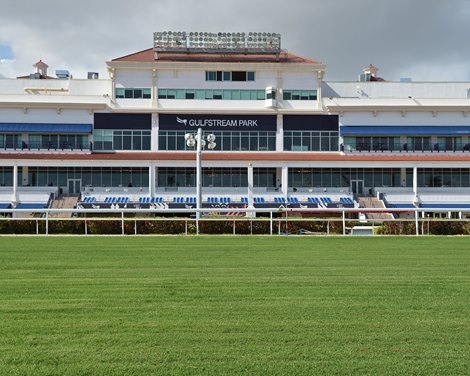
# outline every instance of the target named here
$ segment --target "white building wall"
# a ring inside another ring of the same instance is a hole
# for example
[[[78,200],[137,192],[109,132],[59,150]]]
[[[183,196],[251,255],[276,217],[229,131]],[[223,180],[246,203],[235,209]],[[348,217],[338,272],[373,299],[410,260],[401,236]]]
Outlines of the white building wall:
[[[115,74],[115,78],[116,88],[148,88],[152,87],[152,70],[144,71],[134,71],[116,70]]]
[[[7,123],[83,123],[89,124],[93,123],[93,114],[91,114],[86,110],[72,110],[64,109],[59,112],[55,109],[28,109],[26,112],[22,109],[0,109],[0,122]]]
[[[287,73],[283,72],[282,75],[283,85],[283,89],[290,90],[317,90],[318,86],[317,76],[311,73]]]
[[[324,97],[362,98],[406,98],[410,97],[419,98],[434,98],[438,99],[442,98],[465,99],[470,98],[470,82],[413,82],[409,83],[403,82],[324,82],[322,89]]]
[[[41,79],[37,80],[27,79],[0,79],[0,91],[1,95],[16,95],[35,96],[40,95],[44,96],[55,95],[65,95],[69,96],[73,95],[82,96],[102,96],[107,94],[111,95],[111,80],[79,80],[75,79],[65,80],[47,80]]]

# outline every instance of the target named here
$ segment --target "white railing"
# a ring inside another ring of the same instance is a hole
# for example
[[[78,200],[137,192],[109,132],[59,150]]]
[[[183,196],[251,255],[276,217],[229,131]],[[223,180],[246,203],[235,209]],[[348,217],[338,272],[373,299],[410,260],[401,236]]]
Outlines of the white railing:
[[[228,222],[233,223],[233,234],[237,234],[236,227],[237,223],[250,223],[250,227],[257,222],[269,223],[269,230],[265,233],[270,235],[277,234],[291,235],[288,230],[289,223],[296,222],[327,222],[327,230],[322,232],[325,236],[330,234],[329,228],[331,223],[341,223],[341,230],[339,234],[346,235],[351,233],[354,228],[348,227],[348,223],[355,223],[359,220],[346,217],[350,215],[358,215],[366,213],[404,213],[411,214],[412,218],[399,218],[404,222],[414,222],[416,236],[420,235],[420,223],[421,225],[421,234],[424,234],[423,223],[428,223],[432,220],[424,214],[428,212],[437,213],[468,212],[469,208],[429,208],[423,209],[419,208],[401,209],[379,208],[331,208],[303,209],[255,209],[251,208],[245,209],[232,208],[202,209],[198,210],[203,214],[200,220],[194,218],[197,209],[69,209],[0,209],[0,222],[5,221],[36,221],[36,235],[49,235],[49,226],[51,222],[70,221],[79,221],[84,223],[84,229],[83,234],[88,235],[87,222],[104,222],[109,221],[120,222],[121,235],[130,234],[126,229],[126,223],[134,223],[134,234],[138,236],[137,223],[143,221],[150,221],[157,222],[161,221],[184,222],[185,230],[179,232],[187,235],[191,233],[197,235],[202,234],[201,223],[208,222]],[[50,217],[51,213],[67,213],[73,216],[68,218]],[[373,225],[387,221],[367,219],[367,223],[361,225]],[[155,217],[159,214],[164,216],[169,214],[179,214],[183,217]],[[227,213],[243,213],[246,217],[232,217]],[[314,218],[300,218],[299,215],[318,215]],[[194,226],[196,231],[189,231],[189,226]],[[459,221],[470,222],[470,219],[459,219]],[[45,226],[43,232],[40,231],[40,224]],[[255,214],[261,214],[266,217],[255,217]],[[188,217],[188,213],[192,213],[192,217]]]

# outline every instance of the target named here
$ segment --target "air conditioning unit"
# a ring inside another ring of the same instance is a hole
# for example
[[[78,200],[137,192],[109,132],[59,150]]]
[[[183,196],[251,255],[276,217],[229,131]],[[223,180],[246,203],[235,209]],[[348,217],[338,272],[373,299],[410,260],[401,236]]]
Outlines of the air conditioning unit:
[[[272,108],[278,107],[277,106],[277,100],[276,96],[277,92],[277,89],[272,87],[267,87],[265,90],[265,107]]]

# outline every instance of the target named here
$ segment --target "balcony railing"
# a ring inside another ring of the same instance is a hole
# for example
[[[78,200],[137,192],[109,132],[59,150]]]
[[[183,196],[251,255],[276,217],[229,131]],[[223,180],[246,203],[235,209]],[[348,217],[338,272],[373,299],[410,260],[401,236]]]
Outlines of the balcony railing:
[[[435,143],[431,145],[415,145],[408,143],[399,144],[385,143],[376,143],[372,144],[366,143],[363,144],[357,143],[355,147],[348,145],[340,144],[340,151],[348,153],[369,152],[395,152],[393,153],[402,152],[400,153],[414,152],[470,152],[470,142],[462,145],[455,145],[451,146],[440,143]]]
[[[73,143],[63,142],[59,143],[55,142],[29,142],[31,143],[23,142],[17,144],[7,142],[0,145],[0,150],[11,151],[20,151],[24,152],[33,151],[92,151],[92,142],[86,143]]]

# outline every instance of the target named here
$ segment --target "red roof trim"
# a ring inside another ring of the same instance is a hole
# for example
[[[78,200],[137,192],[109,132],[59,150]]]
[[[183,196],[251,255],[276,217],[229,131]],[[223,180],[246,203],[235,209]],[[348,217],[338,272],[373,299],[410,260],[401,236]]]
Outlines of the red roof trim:
[[[255,55],[238,53],[234,54],[213,54],[192,52],[187,54],[183,53],[158,52],[159,61],[171,61],[176,62],[180,61],[191,62],[223,62],[232,63],[239,62],[282,63],[301,63],[318,65],[320,62],[284,51],[281,52],[279,62],[274,55]],[[151,48],[113,59],[112,62],[155,62],[153,48]]]
[[[387,162],[404,161],[433,161],[438,162],[461,161],[470,161],[470,154],[450,154],[444,155],[435,153],[431,155],[422,155],[409,153],[397,155],[379,155],[375,154],[365,155],[347,155],[323,153],[297,153],[287,152],[279,153],[261,152],[257,153],[253,152],[208,152],[203,154],[203,160],[222,161],[295,161],[301,162],[310,161],[337,161],[341,162],[356,161],[372,162],[379,161]],[[117,152],[115,153],[71,154],[39,154],[17,153],[19,154],[6,153],[0,154],[0,158],[7,160],[17,159],[22,160],[82,160],[85,162],[91,160],[102,161],[143,161],[147,160],[154,161],[162,160],[169,161],[178,161],[195,160],[195,152]]]

